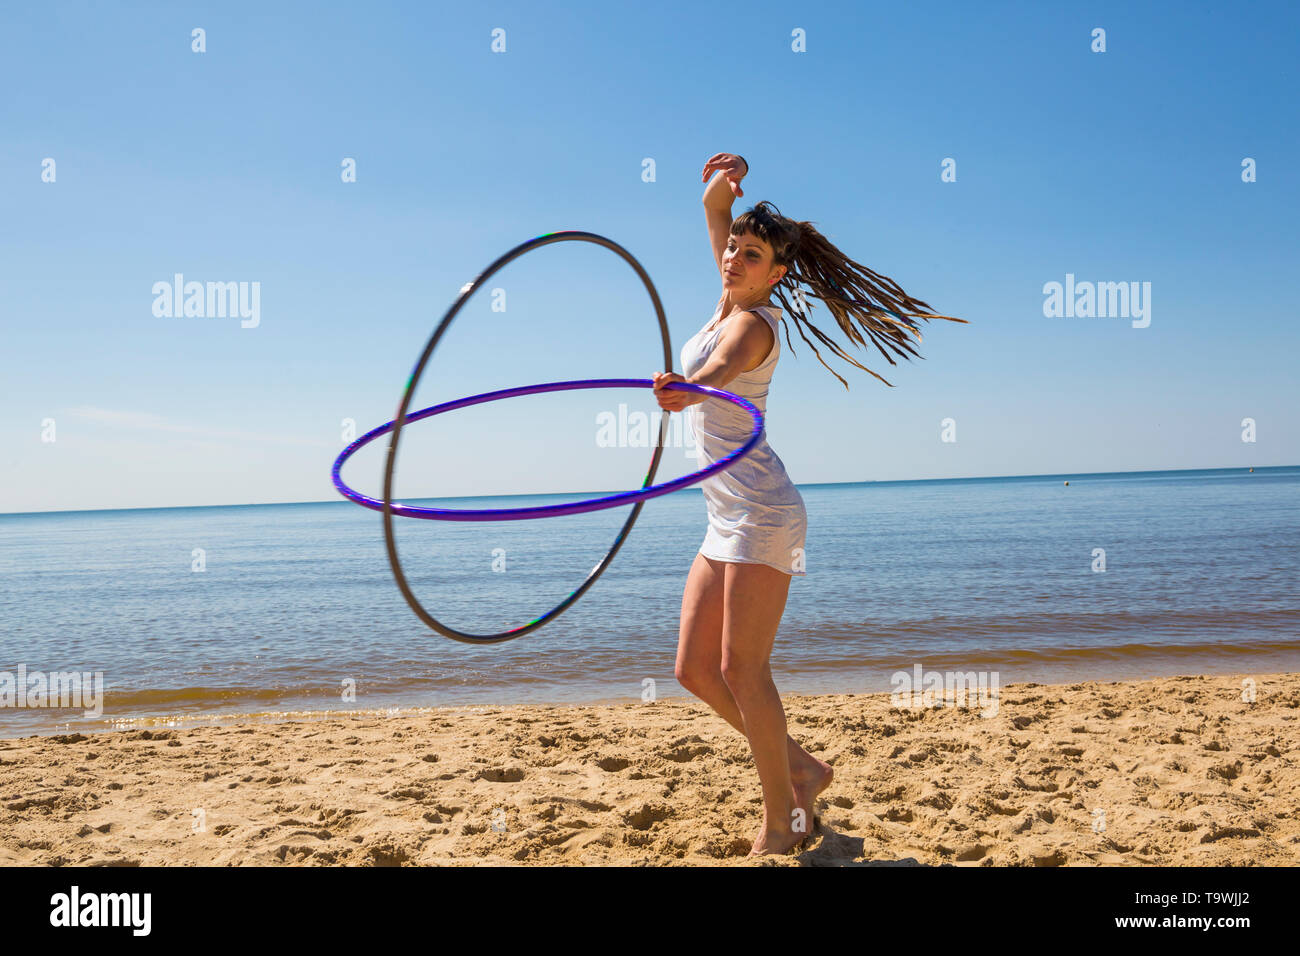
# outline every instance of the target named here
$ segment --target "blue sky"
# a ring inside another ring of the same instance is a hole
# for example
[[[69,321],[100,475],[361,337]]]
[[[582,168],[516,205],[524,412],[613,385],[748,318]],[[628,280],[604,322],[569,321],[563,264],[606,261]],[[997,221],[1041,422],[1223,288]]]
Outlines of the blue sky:
[[[328,474],[349,418],[361,433],[392,418],[413,363],[458,290],[504,251],[541,233],[570,229],[605,234],[635,254],[655,281],[669,317],[674,352],[708,321],[720,291],[700,204],[702,163],[719,150],[744,154],[753,168],[734,213],[766,198],[935,309],[971,322],[923,324],[922,359],[891,367],[876,353],[852,352],[895,388],[822,352],[851,387],[847,392],[792,330],[769,395],[768,438],[796,482],[1295,464],[1300,461],[1296,241],[1297,7],[1282,3],[940,3],[883,5],[752,2],[726,8],[694,4],[7,4],[0,13],[0,221],[0,479],[6,512],[336,499]],[[566,379],[649,376],[663,366],[654,314],[635,274],[606,249],[569,242],[545,247],[497,275],[506,311],[479,292],[443,342],[416,397],[416,408],[491,389]],[[597,445],[598,414],[658,410],[649,390],[554,392],[422,421],[404,435],[397,486],[400,497],[635,489],[650,450]],[[189,281],[259,283],[259,320],[155,316],[153,285],[180,272]],[[1073,281],[1150,283],[1150,325],[1135,329],[1128,317],[1045,317],[1043,286]],[[365,493],[381,492],[382,441],[350,462],[344,477]],[[697,467],[680,448],[659,469],[663,480]],[[356,160],[356,183],[341,182],[344,158]],[[1242,419],[1255,420],[1256,442],[1242,443]],[[1241,181],[1245,157],[1257,163],[1257,182]],[[193,28],[205,30],[206,52],[191,51]],[[1105,29],[1106,53],[1091,51],[1094,29]],[[956,161],[956,182],[940,181],[946,158]],[[956,442],[940,440],[947,418],[956,421]]]

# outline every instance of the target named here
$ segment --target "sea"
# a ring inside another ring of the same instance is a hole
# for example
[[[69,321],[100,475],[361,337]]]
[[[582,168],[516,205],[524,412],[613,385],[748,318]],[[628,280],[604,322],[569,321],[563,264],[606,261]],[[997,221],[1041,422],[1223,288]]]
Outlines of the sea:
[[[508,642],[472,646],[430,629],[406,602],[389,567],[380,513],[346,501],[0,515],[0,737],[247,721],[307,720],[346,714],[408,714],[431,708],[626,702],[690,695],[673,679],[683,586],[707,525],[703,494],[689,488],[648,501],[610,566],[576,603],[538,629]],[[902,675],[978,672],[998,683],[1066,683],[1194,674],[1262,674],[1300,670],[1300,466],[798,485],[809,513],[804,576],[792,580],[770,663],[782,693],[858,693],[896,690]],[[457,630],[486,636],[521,626],[548,612],[578,588],[615,542],[630,510],[626,508],[528,521],[460,522],[396,518],[396,545],[413,593],[431,616]],[[576,500],[605,492],[404,501],[444,508],[507,508]]]

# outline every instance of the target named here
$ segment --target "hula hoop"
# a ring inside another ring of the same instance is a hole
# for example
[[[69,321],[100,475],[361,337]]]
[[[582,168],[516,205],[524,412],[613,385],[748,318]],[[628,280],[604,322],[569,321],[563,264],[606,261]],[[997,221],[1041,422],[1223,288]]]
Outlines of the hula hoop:
[[[393,516],[413,510],[392,501],[394,471],[401,432],[407,422],[458,406],[494,399],[482,395],[430,408],[408,417],[408,411],[415,389],[437,345],[466,301],[500,269],[526,252],[560,241],[586,241],[602,246],[621,256],[643,281],[656,313],[663,347],[663,368],[672,369],[674,360],[665,313],[656,289],[640,263],[620,245],[597,234],[580,231],[561,231],[530,239],[494,260],[474,281],[466,285],[432,334],[414,368],[394,420],[350,446],[351,452],[384,431],[391,432],[384,477],[382,509],[386,549],[390,565],[401,593],[416,615],[430,628],[451,639],[473,644],[497,643],[518,638],[544,625],[569,607],[594,584],[622,546],[650,494],[641,495],[604,559],[593,568],[581,585],[547,613],[526,624],[496,634],[480,635],[460,631],[435,619],[414,596],[402,568],[393,532]],[[653,480],[661,460],[670,417],[664,414],[657,443],[642,488],[660,495],[676,489],[665,487],[654,489]],[[337,474],[344,456],[339,456],[334,469],[335,486],[344,496],[369,507],[378,502],[347,489]],[[719,390],[673,382],[669,387],[704,392],[733,400],[739,398]],[[496,520],[489,517],[456,518],[428,513],[448,509],[414,509],[425,512],[414,517],[440,517],[444,520]],[[584,509],[591,510],[629,503],[627,499],[604,505],[609,498],[575,504],[597,506]],[[654,384],[647,379],[624,380],[591,380],[641,385]],[[561,387],[597,387],[576,383],[551,383]],[[740,456],[739,452],[723,460],[732,465]],[[758,440],[756,436],[745,447],[746,454]],[[761,435],[761,415],[757,420],[756,435]],[[549,510],[546,515],[576,512]],[[506,389],[507,394],[524,394],[517,390]],[[508,397],[500,393],[486,393],[490,396]]]
[[[764,419],[758,408],[742,397],[720,389],[690,383],[672,382],[664,388],[690,391],[730,401],[745,409],[753,419],[753,430],[747,441],[733,452],[697,472],[650,487],[577,502],[505,509],[447,509],[416,507],[392,502],[392,514],[404,517],[453,521],[483,521],[522,520],[591,512],[640,502],[687,487],[731,466],[735,461],[749,453],[764,436]],[[650,379],[592,379],[549,383],[498,390],[429,407],[406,416],[408,424],[436,415],[477,404],[518,396],[566,390],[599,388],[654,387]],[[333,484],[342,495],[359,504],[377,511],[384,511],[384,502],[361,494],[344,483],[340,475],[341,467],[359,449],[392,430],[395,423],[390,421],[357,439],[338,456],[332,470]]]

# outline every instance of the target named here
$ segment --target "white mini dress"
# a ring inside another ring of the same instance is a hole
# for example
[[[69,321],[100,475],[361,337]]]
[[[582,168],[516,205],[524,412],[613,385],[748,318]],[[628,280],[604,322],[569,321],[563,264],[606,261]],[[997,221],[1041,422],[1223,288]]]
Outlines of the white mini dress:
[[[707,558],[730,563],[761,563],[792,575],[805,576],[804,552],[807,523],[805,503],[764,434],[752,452],[724,470],[699,482],[705,498],[709,526],[699,552]],[[709,466],[744,444],[753,428],[751,415],[734,403],[711,397],[687,408],[687,423],[694,435],[700,468]],[[765,318],[773,329],[774,345],[762,364],[730,381],[723,389],[747,399],[766,415],[766,398],[780,352],[779,306],[759,306],[752,310]],[[680,356],[684,377],[690,378],[704,365],[720,339],[722,323],[712,326],[721,313],[721,300],[711,322],[683,344]]]

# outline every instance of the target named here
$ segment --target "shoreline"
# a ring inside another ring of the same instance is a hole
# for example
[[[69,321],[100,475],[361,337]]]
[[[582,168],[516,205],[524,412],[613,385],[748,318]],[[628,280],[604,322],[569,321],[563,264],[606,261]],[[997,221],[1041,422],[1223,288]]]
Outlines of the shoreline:
[[[662,698],[654,703],[465,705],[416,714],[287,720],[11,738],[0,742],[5,771],[0,803],[0,861],[10,865],[830,865],[1300,865],[1300,672],[1270,674],[1181,675],[1140,680],[1003,684],[994,714],[960,706],[892,707],[889,694],[784,694],[791,736],[835,768],[836,778],[818,802],[819,829],[794,857],[745,857],[762,820],[761,790],[746,740],[695,698]],[[1246,677],[1253,683],[1255,700],[1242,700]]]
[[[529,696],[523,699],[433,704],[379,703],[372,706],[327,708],[296,705],[292,702],[307,703],[313,699],[288,697],[290,703],[280,709],[239,709],[205,708],[191,712],[174,711],[73,718],[65,721],[44,721],[30,728],[0,728],[0,744],[37,737],[118,733],[134,730],[183,729],[198,727],[277,723],[328,719],[413,718],[447,711],[456,712],[517,707],[563,708],[632,705],[640,703],[640,688],[634,688],[624,695],[605,693],[545,699]],[[1002,688],[1029,683],[1047,687],[1064,686],[1083,682],[1125,682],[1186,676],[1239,677],[1291,673],[1284,670],[1241,669],[1241,662],[1217,660],[1214,667],[1206,667],[1204,661],[1190,663],[1197,671],[1177,670],[1144,674],[1118,673],[1116,667],[1089,667],[1064,663],[1017,670],[1047,671],[1049,676],[1038,678],[1032,675],[1000,684]],[[844,687],[842,683],[811,680],[804,674],[776,675],[776,684],[783,700],[788,697],[859,696],[890,693],[883,687]],[[670,680],[671,690],[657,699],[699,702],[697,698]],[[961,671],[980,671],[979,666],[960,667]],[[924,664],[926,671],[939,669],[931,664]],[[1052,679],[1064,674],[1072,675],[1067,679]]]

